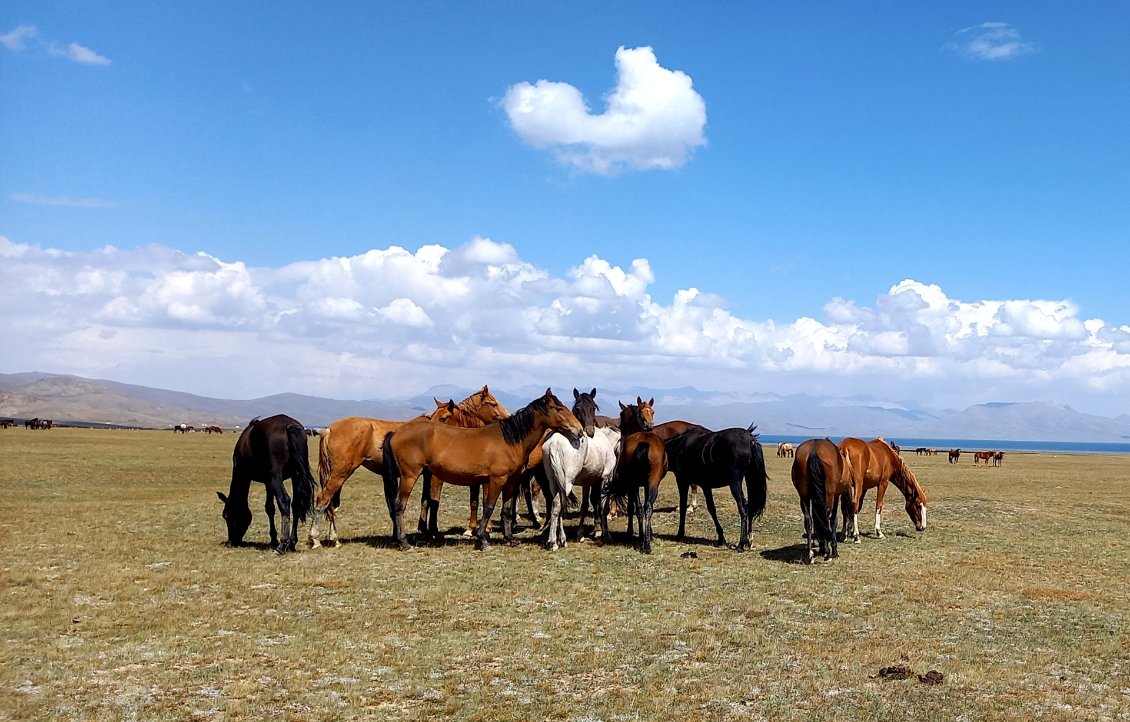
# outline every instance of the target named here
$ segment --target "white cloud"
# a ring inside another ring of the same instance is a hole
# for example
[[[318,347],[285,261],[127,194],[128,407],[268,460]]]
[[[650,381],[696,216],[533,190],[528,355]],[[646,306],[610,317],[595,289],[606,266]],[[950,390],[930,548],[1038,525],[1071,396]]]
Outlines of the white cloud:
[[[686,74],[661,67],[651,47],[628,49],[620,46],[615,57],[618,77],[617,86],[605,96],[606,109],[601,114],[593,114],[580,91],[566,83],[540,80],[533,84],[522,82],[509,87],[502,102],[513,130],[527,143],[537,148],[551,148],[560,162],[584,171],[610,175],[624,170],[671,169],[681,167],[697,147],[705,144],[706,107],[702,97],[693,89],[691,78]]]
[[[111,247],[78,253],[16,243],[0,235],[0,286],[6,290],[0,313],[6,342],[0,350],[0,371],[45,370],[129,381],[243,399],[290,389],[347,399],[403,395],[440,384],[520,386],[525,384],[678,387],[872,395],[946,407],[990,400],[1069,399],[1078,407],[1087,399],[1123,407],[1130,396],[1130,326],[1083,318],[1070,300],[1016,299],[967,301],[949,298],[941,287],[906,278],[867,305],[832,297],[821,316],[782,320],[742,318],[728,311],[724,299],[690,287],[660,300],[650,291],[656,279],[646,258],[621,267],[592,254],[559,278],[521,258],[515,247],[479,236],[458,247],[425,246],[413,252],[395,246],[348,257],[325,258],[262,268],[157,246],[123,250]]]
[[[11,31],[0,36],[0,43],[9,50],[15,52],[19,52],[25,49],[27,41],[31,40],[37,36],[37,30],[34,26],[28,25],[20,25]]]
[[[964,56],[976,60],[985,60],[990,61],[1015,59],[1035,51],[1035,46],[1023,39],[1019,31],[1010,24],[1001,22],[987,22],[963,29],[954,34],[947,47]]]
[[[99,54],[88,48],[77,43],[72,42],[64,46],[56,43],[49,44],[49,53],[54,56],[61,57],[77,62],[85,64],[102,65],[107,65],[111,64],[110,59]]]

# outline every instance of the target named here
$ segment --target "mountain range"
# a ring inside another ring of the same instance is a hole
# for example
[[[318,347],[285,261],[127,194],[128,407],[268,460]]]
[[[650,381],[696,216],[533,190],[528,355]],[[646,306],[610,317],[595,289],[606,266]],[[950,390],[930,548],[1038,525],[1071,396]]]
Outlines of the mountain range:
[[[844,437],[849,436],[924,439],[962,439],[1101,442],[1127,442],[1130,438],[1130,415],[1109,418],[1081,413],[1067,407],[1044,402],[984,403],[961,409],[924,409],[910,403],[859,397],[845,398],[793,394],[703,391],[692,387],[669,389],[597,389],[603,414],[617,415],[619,402],[632,403],[637,396],[655,399],[657,421],[681,418],[715,428],[755,425],[763,435]],[[402,420],[435,409],[435,400],[461,399],[477,390],[446,385],[433,387],[418,395],[397,399],[340,400],[288,393],[247,400],[216,399],[178,391],[49,373],[0,374],[0,417],[20,419],[37,417],[53,419],[57,423],[167,429],[178,423],[239,428],[251,419],[285,412],[312,428],[324,427],[336,419],[351,415]],[[510,390],[490,389],[511,413],[545,392],[545,388],[524,387]],[[572,389],[557,389],[556,394],[568,405],[572,403]]]

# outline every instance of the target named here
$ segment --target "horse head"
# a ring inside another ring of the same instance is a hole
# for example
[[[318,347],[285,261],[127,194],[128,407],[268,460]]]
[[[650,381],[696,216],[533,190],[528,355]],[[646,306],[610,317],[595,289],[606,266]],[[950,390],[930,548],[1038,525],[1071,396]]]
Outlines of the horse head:
[[[595,431],[595,422],[596,412],[599,411],[599,407],[595,401],[597,391],[595,387],[588,394],[579,392],[575,387],[573,391],[575,401],[572,410],[573,413],[581,423],[586,436],[593,438]]]
[[[569,408],[565,406],[552,392],[549,387],[541,400],[545,402],[546,415],[545,420],[547,426],[573,440],[579,440],[585,432],[582,424]]]
[[[909,517],[914,524],[917,531],[921,532],[926,529],[926,517],[927,499],[925,491],[919,484],[913,472],[906,463],[902,462],[900,466],[900,474],[905,485],[905,508]]]
[[[625,406],[622,402],[619,403],[621,411],[620,415],[622,435],[626,437],[631,434],[643,431],[651,431],[654,427],[654,397],[647,402],[643,402],[641,398],[637,396],[636,403]]]
[[[510,414],[489,390],[485,384],[480,391],[476,392],[459,404],[463,408],[487,423],[491,423],[510,416]]]
[[[226,523],[228,531],[228,546],[240,546],[252,520],[252,512],[247,504],[240,505],[221,492],[217,491],[217,495],[224,504],[222,516]]]

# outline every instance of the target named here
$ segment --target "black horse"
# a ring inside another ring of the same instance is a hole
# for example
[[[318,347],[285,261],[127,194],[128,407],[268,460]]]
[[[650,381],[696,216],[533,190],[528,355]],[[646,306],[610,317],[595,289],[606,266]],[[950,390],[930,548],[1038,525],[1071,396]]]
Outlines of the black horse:
[[[665,446],[670,469],[675,474],[680,496],[680,521],[677,539],[684,539],[689,488],[694,484],[700,487],[717,532],[717,546],[723,546],[726,542],[722,526],[719,522],[713,498],[713,489],[728,486],[736,502],[741,521],[740,539],[736,549],[743,552],[749,549],[753,521],[762,515],[767,502],[767,471],[762,447],[752,425],[746,429],[731,428],[715,432],[702,428],[692,428],[667,440]],[[742,485],[743,477],[746,483],[747,494],[743,494]]]
[[[315,482],[309,464],[307,438],[304,426],[292,418],[282,414],[263,419],[252,419],[235,444],[231,482],[228,495],[216,492],[224,505],[223,516],[227,525],[229,546],[239,546],[253,519],[248,503],[249,488],[252,481],[263,483],[266,488],[265,510],[269,520],[271,544],[279,554],[295,550],[298,526],[311,514]],[[283,540],[279,542],[274,519],[274,510],[276,499],[282,516]],[[294,494],[293,505],[282,481],[290,477]]]

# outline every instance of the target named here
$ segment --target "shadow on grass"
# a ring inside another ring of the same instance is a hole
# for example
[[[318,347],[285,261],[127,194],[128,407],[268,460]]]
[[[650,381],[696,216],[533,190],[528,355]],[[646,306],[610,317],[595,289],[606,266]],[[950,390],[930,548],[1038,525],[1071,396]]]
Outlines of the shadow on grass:
[[[771,561],[776,561],[791,564],[804,565],[806,550],[806,545],[802,543],[790,545],[774,549],[761,550],[760,555],[765,559]]]

